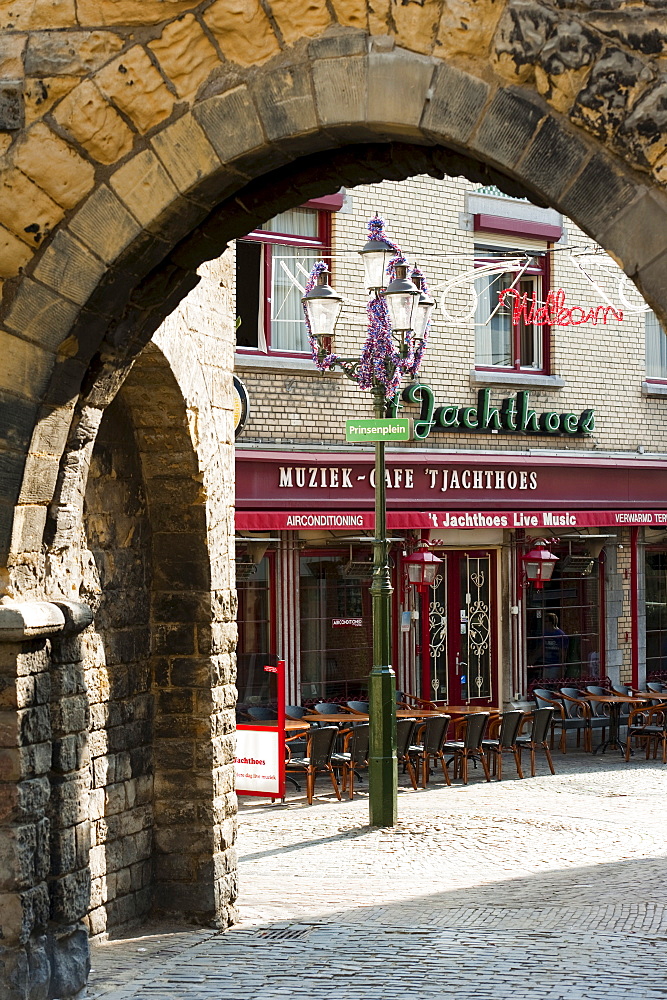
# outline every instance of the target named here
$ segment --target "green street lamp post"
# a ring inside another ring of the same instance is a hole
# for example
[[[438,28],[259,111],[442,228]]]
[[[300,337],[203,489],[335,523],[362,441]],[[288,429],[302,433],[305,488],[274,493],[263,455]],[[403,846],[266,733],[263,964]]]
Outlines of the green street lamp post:
[[[421,287],[421,275],[416,284],[408,277],[406,265],[399,250],[383,238],[381,219],[370,223],[371,238],[361,251],[369,294],[369,338],[360,358],[342,358],[334,353],[334,331],[344,300],[329,286],[326,265],[321,263],[314,268],[309,289],[302,300],[309,330],[315,363],[323,370],[337,367],[354,382],[372,392],[375,418],[384,418],[387,403],[405,373],[414,375],[415,356],[421,359],[433,301]],[[396,696],[395,675],[392,664],[392,592],[386,519],[385,441],[375,441],[375,524],[373,576],[370,591],[372,600],[373,662],[369,680],[370,751],[369,760],[369,791],[370,825],[386,827],[395,825],[397,818]],[[395,278],[387,283],[387,270],[389,263]]]

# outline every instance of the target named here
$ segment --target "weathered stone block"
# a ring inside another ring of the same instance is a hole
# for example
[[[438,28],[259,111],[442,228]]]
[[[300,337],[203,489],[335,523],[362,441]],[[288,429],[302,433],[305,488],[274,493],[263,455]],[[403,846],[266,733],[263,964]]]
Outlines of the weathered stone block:
[[[51,797],[49,808],[51,815],[58,817],[59,827],[73,826],[78,823],[84,822],[88,819],[89,776],[85,771],[68,778],[61,778],[55,775],[52,781]]]
[[[605,231],[603,237],[604,245],[614,252],[623,253],[623,266],[627,273],[633,274],[640,270],[663,252],[665,244],[664,237],[659,233],[667,221],[667,205],[664,198],[656,193],[643,192],[633,200]]]
[[[359,134],[363,137],[371,135],[371,130],[359,125],[367,120],[368,66],[367,57],[353,57],[345,59],[321,60],[313,66],[313,79],[319,120],[323,126],[351,123],[355,123],[354,134]]]
[[[2,79],[0,83],[0,131],[15,131],[22,128],[24,121],[23,80]]]
[[[49,886],[49,891],[51,903],[51,919],[64,923],[74,923],[83,918],[88,910],[90,895],[90,872],[87,868],[50,881]]]
[[[203,130],[189,113],[162,130],[152,138],[151,144],[179,191],[190,196],[200,204],[209,205],[211,197],[218,199],[226,189],[238,183],[238,179],[223,170],[219,159]],[[208,183],[204,183],[208,177]]]
[[[133,134],[116,110],[111,106],[91,80],[86,80],[73,89],[60,102],[53,113],[58,123],[71,134],[92,157],[102,163],[112,164],[131,150],[133,141]]]
[[[34,272],[36,278],[53,289],[57,289],[63,292],[67,298],[81,305],[85,304],[91,294],[95,289],[105,270],[104,264],[91,254],[88,249],[66,232],[59,232],[42,255]]]
[[[0,221],[6,228],[33,248],[39,245],[55,226],[62,220],[64,213],[63,208],[59,205],[18,169],[5,169],[0,176]]]
[[[425,105],[421,128],[439,137],[446,137],[463,144],[468,139],[480,117],[490,92],[488,84],[454,67],[441,64],[436,68],[432,83],[432,97]]]
[[[505,166],[515,166],[536,132],[539,123],[545,116],[545,112],[538,106],[519,94],[508,89],[497,92],[486,112],[475,134],[473,141],[474,148],[492,161]]]
[[[83,989],[87,981],[90,970],[89,948],[87,931],[82,924],[73,929],[49,936],[49,949],[52,969],[51,976],[51,996],[72,997]]]
[[[170,22],[164,29],[159,39],[148,46],[155,55],[163,71],[173,84],[179,96],[191,101],[200,86],[219,62],[218,54],[193,14],[188,14],[181,18]]]
[[[69,209],[74,207],[91,189],[94,183],[94,167],[41,122],[30,129],[16,151],[14,162],[21,170],[45,191],[58,204]]]
[[[635,190],[629,179],[618,170],[613,168],[602,154],[594,155],[560,199],[559,208],[587,232],[603,232],[615,218],[633,199]]]
[[[64,75],[85,76],[105,63],[123,47],[124,40],[121,35],[108,31],[75,32],[71,30],[65,33],[53,31],[32,31],[28,37],[28,44],[25,57],[25,71],[28,76],[38,77]]]
[[[402,130],[417,133],[435,68],[435,61],[402,50],[396,49],[388,53],[371,53],[368,58],[368,96],[367,113],[369,122],[390,123]],[[396,79],[401,79],[401,86],[406,85],[401,101],[396,101],[394,88]]]
[[[293,66],[277,67],[267,80],[253,88],[253,94],[261,115],[264,128],[269,139],[276,140],[316,129],[317,119],[308,64],[298,64]]]
[[[243,84],[221,95],[200,102],[194,109],[194,115],[223,163],[231,161],[258,150],[264,146],[266,141],[258,115],[247,87]],[[232,133],[229,128],[229,121],[235,121],[235,127]]]
[[[95,79],[100,90],[128,117],[134,122],[140,132],[144,133],[169,116],[173,110],[174,99],[160,74],[151,61],[145,50],[137,44],[99,71]]]
[[[62,698],[51,706],[51,716],[54,733],[58,735],[65,733],[78,733],[84,731],[89,725],[89,710],[87,696],[83,695],[73,695]]]
[[[0,227],[0,277],[11,277],[19,273],[20,269],[24,267],[33,255],[32,249],[22,240],[15,236],[3,227]]]
[[[279,51],[279,44],[266,15],[258,0],[216,0],[205,12],[203,19],[216,40],[224,56],[229,60],[245,66],[260,65]]]
[[[96,254],[109,263],[113,262],[120,254],[141,231],[141,226],[132,216],[108,187],[101,186],[92,194],[70,222],[70,230],[88,246],[94,248]]]

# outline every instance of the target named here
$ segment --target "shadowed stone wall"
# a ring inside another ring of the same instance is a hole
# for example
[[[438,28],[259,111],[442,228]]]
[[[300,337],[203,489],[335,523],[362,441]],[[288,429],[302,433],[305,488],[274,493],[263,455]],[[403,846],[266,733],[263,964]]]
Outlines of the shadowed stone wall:
[[[84,591],[95,608],[95,632],[87,637],[85,685],[90,714],[90,856],[91,894],[88,924],[93,935],[144,916],[151,908],[151,868],[153,813],[153,707],[150,648],[151,533],[140,463],[132,423],[121,399],[116,399],[104,415],[93,453],[85,503],[85,520],[88,548],[92,557],[84,573]]]

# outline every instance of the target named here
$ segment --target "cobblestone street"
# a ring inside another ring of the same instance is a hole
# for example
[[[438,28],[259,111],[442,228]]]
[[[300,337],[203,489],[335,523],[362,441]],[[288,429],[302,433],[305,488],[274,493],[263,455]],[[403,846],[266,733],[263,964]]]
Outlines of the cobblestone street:
[[[240,810],[240,923],[227,933],[159,927],[94,948],[89,996],[98,1000],[264,1000],[286,996],[354,1000],[380,998],[502,1000],[506,998],[620,1000],[630,996],[663,1000],[667,994],[667,857],[664,814],[667,767],[638,755],[626,766],[617,755],[555,754],[557,776],[551,777],[540,759],[537,778],[518,781],[507,762],[507,780],[486,784],[476,771],[469,786],[443,787],[438,778],[426,792],[400,788],[398,826],[391,830],[369,830],[365,786],[353,802],[337,803],[323,778],[313,808],[295,793],[284,807],[246,800]]]

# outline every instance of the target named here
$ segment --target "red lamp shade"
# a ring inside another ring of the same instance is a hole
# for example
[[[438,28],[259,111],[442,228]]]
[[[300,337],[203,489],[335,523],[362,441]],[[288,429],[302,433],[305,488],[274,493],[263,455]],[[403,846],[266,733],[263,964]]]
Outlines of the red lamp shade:
[[[522,560],[527,580],[535,585],[536,589],[543,589],[544,583],[550,580],[558,557],[551,552],[545,542],[538,541],[530,551],[522,556]]]
[[[409,581],[421,590],[425,590],[433,584],[439,568],[444,561],[426,548],[421,548],[404,559],[404,564],[407,568]]]

